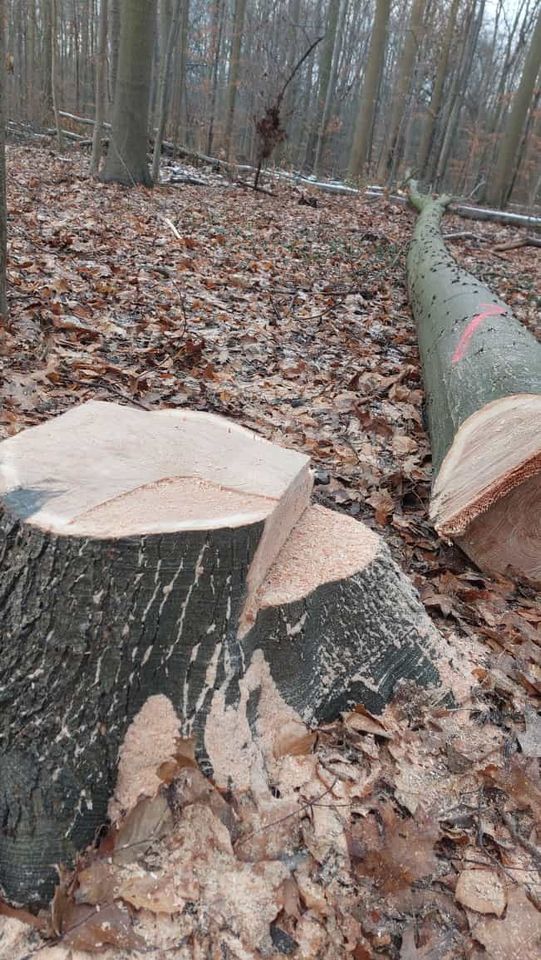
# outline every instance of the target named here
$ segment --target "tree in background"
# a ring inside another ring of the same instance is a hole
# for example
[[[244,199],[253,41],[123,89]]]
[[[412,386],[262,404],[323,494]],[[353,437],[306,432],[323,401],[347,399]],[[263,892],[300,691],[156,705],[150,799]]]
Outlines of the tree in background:
[[[116,83],[112,127],[108,153],[102,179],[129,185],[141,184],[150,186],[152,182],[147,161],[148,144],[150,92],[156,12],[156,0],[123,0],[121,7],[121,19],[118,74]]]
[[[163,47],[160,68],[157,103],[156,129],[155,134],[152,167],[152,179],[154,183],[158,183],[161,151],[167,119],[171,66],[175,44],[177,39],[182,17],[182,8],[187,0],[173,0],[173,6],[172,11],[169,5],[162,4],[162,25]]]
[[[337,3],[331,0],[332,18],[332,43],[328,44],[329,54],[326,56],[325,95],[319,130],[314,163],[314,174],[318,174],[320,168],[324,144],[334,96],[340,56],[342,46],[344,25],[349,0],[341,0]]]
[[[349,176],[354,179],[363,175],[370,156],[374,121],[384,61],[391,4],[391,0],[377,0],[374,24],[372,32],[364,82],[361,93],[359,108],[349,162]]]
[[[96,59],[96,69],[95,98],[96,102],[94,131],[93,135],[91,161],[91,172],[94,177],[98,175],[102,153],[102,133],[105,116],[105,105],[107,70],[107,40],[108,18],[108,0],[101,0],[98,29],[99,33],[98,48]]]
[[[520,146],[536,82],[541,66],[541,8],[540,6],[534,31],[531,39],[520,82],[511,106],[500,144],[495,170],[486,194],[488,202],[503,207],[508,203],[515,176],[515,162]]]
[[[272,153],[272,162],[322,176],[362,175],[390,183],[399,181],[409,166],[437,189],[483,198],[484,185],[494,198],[498,177],[504,175],[506,196],[523,203],[539,202],[541,183],[539,102],[534,78],[539,0],[182,0],[180,28],[170,31],[178,0],[147,0],[145,5],[126,0],[6,0],[8,58],[7,97],[10,120],[40,134],[54,128],[53,91],[64,142],[88,139],[88,124],[120,118],[105,169],[124,182],[149,182],[144,158],[147,93],[140,95],[150,73],[151,126],[159,126],[154,158],[154,178],[161,158],[160,140],[201,154],[236,157],[256,166],[261,156],[261,135],[256,125],[273,102],[301,54],[318,37],[325,36],[315,56],[307,59],[285,92],[280,111],[281,128],[288,132]],[[116,90],[120,64],[121,14],[139,6],[148,26],[134,59],[135,71],[124,74],[124,91]],[[133,173],[118,153],[133,155],[134,140],[140,145]],[[92,167],[95,171],[102,138],[96,129]],[[103,13],[108,17],[104,58]],[[151,23],[159,6],[160,31]],[[131,99],[138,105],[134,114],[125,107]],[[131,98],[125,84],[139,91]],[[83,130],[73,116],[84,118]],[[101,69],[107,63],[105,82]]]
[[[234,16],[228,84],[224,139],[223,143],[226,158],[230,159],[232,151],[232,137],[239,76],[240,56],[242,43],[246,5],[246,0],[235,0],[235,12]]]
[[[414,78],[417,53],[420,47],[423,24],[423,17],[426,5],[426,0],[413,0],[401,57],[397,65],[397,77],[393,85],[393,91],[391,111],[385,144],[381,159],[380,174],[383,178],[393,176],[400,153],[400,139],[403,134],[404,126],[404,120],[407,116],[410,91],[412,87]]]

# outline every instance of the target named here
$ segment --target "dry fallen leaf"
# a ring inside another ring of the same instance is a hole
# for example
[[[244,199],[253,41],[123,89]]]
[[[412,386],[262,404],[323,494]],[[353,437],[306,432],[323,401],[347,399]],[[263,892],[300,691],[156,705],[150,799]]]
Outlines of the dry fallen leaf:
[[[483,919],[473,925],[472,936],[484,946],[491,960],[538,960],[541,955],[541,914],[531,902],[520,887],[514,887],[509,890],[507,911],[504,919]]]
[[[494,914],[499,917],[503,915],[507,902],[505,886],[496,872],[492,870],[477,869],[466,869],[459,876],[455,891],[456,900],[469,909],[484,914]]]

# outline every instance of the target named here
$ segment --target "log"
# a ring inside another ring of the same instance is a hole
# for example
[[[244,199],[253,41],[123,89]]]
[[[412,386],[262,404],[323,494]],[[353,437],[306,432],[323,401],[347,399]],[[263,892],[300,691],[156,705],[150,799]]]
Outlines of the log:
[[[446,249],[440,230],[440,221],[450,198],[432,199],[420,194],[413,183],[410,192],[412,203],[420,213],[408,255],[408,279],[410,298],[417,325],[427,403],[428,423],[431,440],[434,478],[430,509],[431,518],[440,536],[455,539],[479,568],[490,573],[515,574],[541,583],[541,344],[512,314],[511,309],[480,281],[459,266]]]
[[[360,702],[381,712],[399,681],[409,679],[445,695],[438,674],[442,642],[410,585],[379,538],[356,520],[308,505],[313,480],[306,456],[280,448],[217,416],[181,410],[146,411],[93,401],[0,443],[0,575],[2,655],[0,661],[0,886],[5,897],[17,903],[46,903],[56,882],[55,864],[72,863],[78,851],[93,840],[106,820],[119,760],[135,741],[160,732],[167,716],[176,737],[193,737],[200,763],[219,785],[241,784],[255,790],[262,768],[285,738]],[[145,744],[146,763],[161,762],[152,739]]]

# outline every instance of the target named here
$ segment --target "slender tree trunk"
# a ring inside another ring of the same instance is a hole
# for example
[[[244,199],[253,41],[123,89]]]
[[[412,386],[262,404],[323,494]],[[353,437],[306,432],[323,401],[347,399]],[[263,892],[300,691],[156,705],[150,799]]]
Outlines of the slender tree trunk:
[[[124,0],[122,8],[119,60],[111,138],[102,180],[113,181],[128,185],[142,184],[150,186],[152,182],[147,163],[150,88],[156,7],[155,0]]]
[[[426,0],[413,0],[405,41],[398,68],[398,74],[392,100],[391,114],[387,130],[386,147],[382,154],[380,169],[380,174],[383,178],[388,175],[396,165],[400,151],[401,132],[403,128],[403,119],[406,113],[411,88],[415,72],[415,64],[419,46]]]
[[[43,68],[43,108],[46,119],[49,119],[53,111],[52,74],[52,68],[51,61],[53,40],[52,39],[53,32],[52,27],[52,6],[53,0],[47,0],[42,4],[43,30],[43,58],[42,62]]]
[[[337,34],[340,5],[340,0],[330,0],[323,47],[319,63],[319,78],[316,121],[317,138],[316,145],[316,156],[318,148],[321,154],[321,127],[327,99],[331,77]],[[313,170],[316,171],[316,159],[314,158]]]
[[[314,173],[318,175],[320,168],[326,133],[334,97],[343,38],[344,23],[348,5],[348,0],[340,0],[338,7],[336,21],[333,16],[334,34],[329,75],[326,81],[326,88],[325,97],[318,135],[314,165]]]
[[[157,121],[152,162],[152,179],[155,184],[159,181],[159,170],[162,144],[167,120],[167,111],[169,91],[169,81],[174,48],[177,40],[181,17],[182,7],[186,0],[174,0],[174,6],[170,20],[165,49],[162,49],[158,95]]]
[[[110,80],[109,98],[111,103],[114,103],[115,94],[118,71],[119,48],[120,42],[120,25],[121,21],[120,4],[120,0],[109,0],[110,41],[110,68],[109,72]]]
[[[99,18],[99,46],[96,61],[96,103],[95,122],[93,136],[91,162],[91,174],[96,177],[99,171],[102,152],[102,133],[105,116],[106,75],[107,59],[107,6],[108,0],[101,0]]]
[[[63,141],[61,123],[58,110],[58,61],[57,38],[57,0],[50,0],[51,4],[50,14],[51,22],[50,41],[51,39],[51,56],[50,60],[51,66],[51,80],[52,102],[56,128],[57,132],[57,139],[59,152],[63,151]]]
[[[445,128],[438,155],[434,181],[438,188],[446,177],[448,163],[461,113],[463,106],[464,94],[474,57],[483,19],[485,0],[481,0],[477,9],[477,0],[473,0],[469,13],[467,29],[460,63],[455,76],[455,83],[449,111],[446,118]]]
[[[6,94],[5,48],[6,44],[6,13],[5,0],[0,0],[0,319],[7,319],[6,276],[7,242],[6,176],[5,149]]]
[[[219,61],[222,42],[224,5],[223,0],[215,0],[212,10],[212,53],[211,76],[211,95],[209,124],[207,140],[207,154],[211,155],[212,151],[217,99],[219,68]]]
[[[289,20],[288,31],[287,48],[284,73],[287,78],[295,66],[297,58],[298,42],[298,32],[301,4],[300,0],[291,0],[288,12]],[[291,83],[287,89],[283,100],[281,109],[282,123],[288,134],[287,138],[277,147],[275,154],[276,161],[280,163],[289,152],[288,148],[289,142],[289,125],[295,102],[295,89]]]
[[[451,6],[439,58],[437,71],[431,98],[423,130],[418,156],[418,168],[421,176],[425,175],[434,138],[435,129],[439,119],[443,101],[444,86],[447,76],[450,53],[454,37],[460,0],[452,0]]]
[[[363,175],[368,160],[377,101],[385,56],[388,25],[390,13],[390,0],[377,0],[375,18],[371,38],[365,76],[361,93],[359,108],[349,163],[349,176],[354,179]]]
[[[175,136],[178,143],[182,144],[186,142],[187,136],[187,125],[188,110],[187,97],[187,82],[186,78],[187,66],[188,41],[190,6],[190,0],[183,0],[182,7],[182,12],[180,24],[180,38],[178,62],[177,76],[178,92],[178,111]]]
[[[228,81],[227,100],[224,137],[224,150],[226,159],[230,159],[232,151],[232,138],[237,91],[239,76],[240,58],[246,6],[246,0],[235,0],[235,9],[231,50],[230,67]]]
[[[504,208],[509,200],[513,182],[515,160],[530,105],[541,63],[541,8],[540,8],[525,62],[519,86],[515,94],[499,148],[495,169],[486,193],[487,202]]]

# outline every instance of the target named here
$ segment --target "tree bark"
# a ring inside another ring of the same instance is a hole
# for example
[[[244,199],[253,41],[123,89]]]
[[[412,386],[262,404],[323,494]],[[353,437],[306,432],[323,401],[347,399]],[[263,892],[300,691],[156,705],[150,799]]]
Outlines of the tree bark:
[[[213,144],[217,99],[219,68],[219,61],[222,44],[222,39],[224,15],[224,7],[223,0],[214,0],[212,9],[211,42],[212,57],[211,58],[211,75],[210,82],[211,90],[209,120],[206,149],[207,149],[207,154],[211,154]]]
[[[374,121],[384,60],[390,11],[390,0],[377,0],[375,18],[370,44],[365,76],[361,93],[359,108],[349,162],[349,176],[353,179],[361,177],[365,172],[369,159]]]
[[[457,265],[445,247],[440,230],[440,220],[450,198],[430,199],[419,194],[414,184],[409,195],[420,213],[408,257],[408,280],[411,302],[417,325],[427,400],[428,423],[432,446],[434,481],[430,513],[439,534],[455,539],[482,569],[503,574],[514,572],[541,582],[541,352],[541,346],[532,334],[513,317],[510,309],[486,286]]]
[[[259,748],[257,718],[263,689],[278,724],[293,717],[308,724],[330,719],[361,700],[371,711],[381,711],[401,679],[439,686],[437,663],[444,647],[415,594],[378,536],[355,520],[318,507],[305,509],[312,484],[307,457],[279,448],[216,416],[181,411],[143,412],[106,403],[89,403],[0,444],[2,555],[0,561],[1,632],[0,683],[0,883],[5,897],[18,902],[46,903],[56,882],[55,864],[72,862],[77,851],[93,840],[105,820],[115,781],[118,753],[129,724],[153,696],[167,697],[177,716],[180,736],[194,736],[200,761],[224,787],[235,780],[237,765],[253,764]]]
[[[152,166],[152,179],[155,184],[159,181],[159,169],[162,145],[167,119],[167,111],[171,66],[174,49],[178,37],[183,3],[187,0],[175,0],[175,3],[169,25],[168,33],[166,33],[166,41],[165,48],[162,52],[162,57],[160,69],[157,116],[157,124],[154,144]]]
[[[231,47],[229,76],[228,83],[224,138],[224,152],[227,160],[231,159],[233,128],[239,78],[240,58],[242,43],[246,5],[246,0],[235,0],[235,9]]]
[[[320,168],[327,129],[334,97],[343,37],[344,23],[348,4],[348,0],[340,0],[337,6],[336,18],[333,17],[334,33],[332,45],[330,49],[330,60],[324,102],[318,134],[313,172],[318,175]]]
[[[401,135],[403,127],[403,119],[406,114],[410,91],[414,78],[417,53],[420,46],[420,39],[426,0],[413,0],[404,46],[400,60],[392,101],[391,113],[387,130],[386,147],[383,152],[381,166],[381,177],[387,177],[396,167],[399,158]]]
[[[541,65],[541,9],[540,9],[526,58],[519,86],[515,94],[499,147],[495,169],[486,192],[487,202],[503,207],[507,205],[511,193],[516,156],[521,140],[522,132],[527,119],[530,104]]]
[[[140,184],[150,186],[152,182],[147,163],[150,87],[156,6],[155,0],[124,0],[121,12],[121,27],[118,74],[115,92],[115,101],[110,144],[102,180],[117,182],[129,186]]]
[[[110,79],[109,90],[109,96],[110,102],[114,104],[118,69],[120,38],[121,15],[120,8],[120,0],[109,0],[110,42],[110,66],[109,75]]]
[[[95,85],[96,95],[96,107],[91,158],[91,175],[98,176],[102,154],[102,143],[103,125],[105,117],[105,109],[107,61],[108,0],[101,0],[99,18],[99,30],[98,51],[96,61],[96,81]]]
[[[51,55],[50,59],[51,69],[51,87],[52,103],[55,121],[57,136],[57,143],[59,152],[63,151],[63,138],[58,109],[58,66],[57,43],[57,0],[50,0],[50,14],[51,30],[50,34],[51,46]]]

